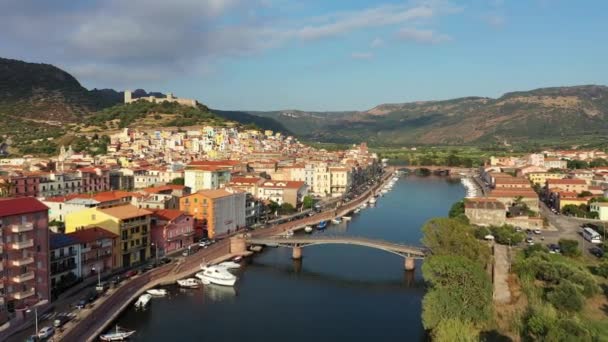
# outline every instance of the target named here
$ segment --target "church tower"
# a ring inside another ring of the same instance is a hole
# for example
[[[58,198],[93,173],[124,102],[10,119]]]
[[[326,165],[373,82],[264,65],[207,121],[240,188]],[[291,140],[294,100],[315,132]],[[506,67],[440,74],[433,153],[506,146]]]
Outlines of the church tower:
[[[126,104],[132,102],[132,92],[129,90],[125,90],[124,93],[124,103]]]

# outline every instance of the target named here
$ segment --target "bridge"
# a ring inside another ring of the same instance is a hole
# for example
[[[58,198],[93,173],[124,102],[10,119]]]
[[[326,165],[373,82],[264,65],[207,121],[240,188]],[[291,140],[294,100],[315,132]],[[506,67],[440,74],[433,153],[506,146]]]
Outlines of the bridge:
[[[280,237],[248,238],[245,239],[245,244],[252,245],[259,245],[277,247],[287,247],[293,249],[292,254],[293,259],[302,259],[302,248],[308,246],[328,244],[338,244],[362,246],[382,250],[405,258],[405,270],[413,270],[415,267],[414,259],[422,259],[428,254],[428,250],[424,248],[406,245],[385,241],[360,237],[343,236],[331,237],[299,237],[293,236],[291,237]]]

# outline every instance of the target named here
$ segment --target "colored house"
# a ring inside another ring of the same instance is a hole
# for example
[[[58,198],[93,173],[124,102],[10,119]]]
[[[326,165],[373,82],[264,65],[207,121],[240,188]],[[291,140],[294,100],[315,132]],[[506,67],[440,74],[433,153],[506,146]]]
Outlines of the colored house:
[[[118,243],[114,253],[119,256],[118,263],[121,267],[128,267],[131,265],[144,262],[150,257],[150,217],[153,212],[129,204],[125,204],[107,208],[91,208],[76,212],[66,215],[66,233],[76,232],[75,231],[92,227],[100,227],[109,231],[119,236]]]
[[[246,197],[245,192],[235,191],[232,192],[222,189],[216,190],[202,190],[180,199],[180,210],[192,215],[196,219],[206,225],[208,237],[213,237],[228,234],[246,226]]]
[[[154,245],[153,251],[159,255],[167,254],[188,246],[194,243],[194,217],[179,210],[164,209],[166,210],[155,210],[151,217],[151,230],[152,228],[151,238]]]
[[[118,235],[113,233],[108,230],[98,227],[88,227],[90,228],[75,231],[67,234],[66,235],[73,239],[79,244],[79,248],[81,255],[81,275],[85,278],[100,273],[107,272],[116,268],[119,262],[117,254],[114,253],[118,244]]]

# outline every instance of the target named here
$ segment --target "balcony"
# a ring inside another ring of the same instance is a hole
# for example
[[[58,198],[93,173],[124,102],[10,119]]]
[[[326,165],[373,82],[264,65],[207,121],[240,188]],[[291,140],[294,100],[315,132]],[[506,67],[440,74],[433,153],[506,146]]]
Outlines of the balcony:
[[[34,228],[32,223],[26,223],[22,224],[14,224],[10,226],[11,232],[14,233],[21,233],[25,232],[32,231]]]
[[[33,244],[33,239],[29,239],[19,242],[13,242],[11,245],[13,250],[19,250],[33,247],[34,243]]]
[[[32,280],[35,278],[35,274],[34,271],[30,271],[14,277],[12,277],[12,281],[18,283],[22,283],[27,281]]]
[[[52,254],[51,255],[51,261],[55,261],[71,257],[75,257],[77,254],[76,250],[75,250],[70,251],[70,252],[58,255]]]
[[[24,258],[16,260],[12,260],[11,262],[12,266],[24,266],[35,262],[33,257],[26,257],[28,258]]]
[[[14,300],[15,299],[20,300],[34,295],[35,294],[35,290],[34,288],[30,288],[32,289],[20,292],[13,293]]]

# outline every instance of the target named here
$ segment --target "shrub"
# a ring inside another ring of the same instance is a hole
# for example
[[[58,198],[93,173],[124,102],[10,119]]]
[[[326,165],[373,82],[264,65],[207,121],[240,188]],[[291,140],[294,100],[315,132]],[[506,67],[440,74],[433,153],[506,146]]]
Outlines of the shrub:
[[[552,291],[547,294],[547,298],[550,303],[554,305],[557,309],[572,312],[577,312],[581,310],[584,304],[584,298],[580,291],[578,287],[571,282],[567,280],[562,280],[558,285],[554,287]]]
[[[572,257],[581,255],[581,252],[578,247],[578,241],[569,239],[560,239],[558,243],[560,248],[560,250],[563,255]]]

